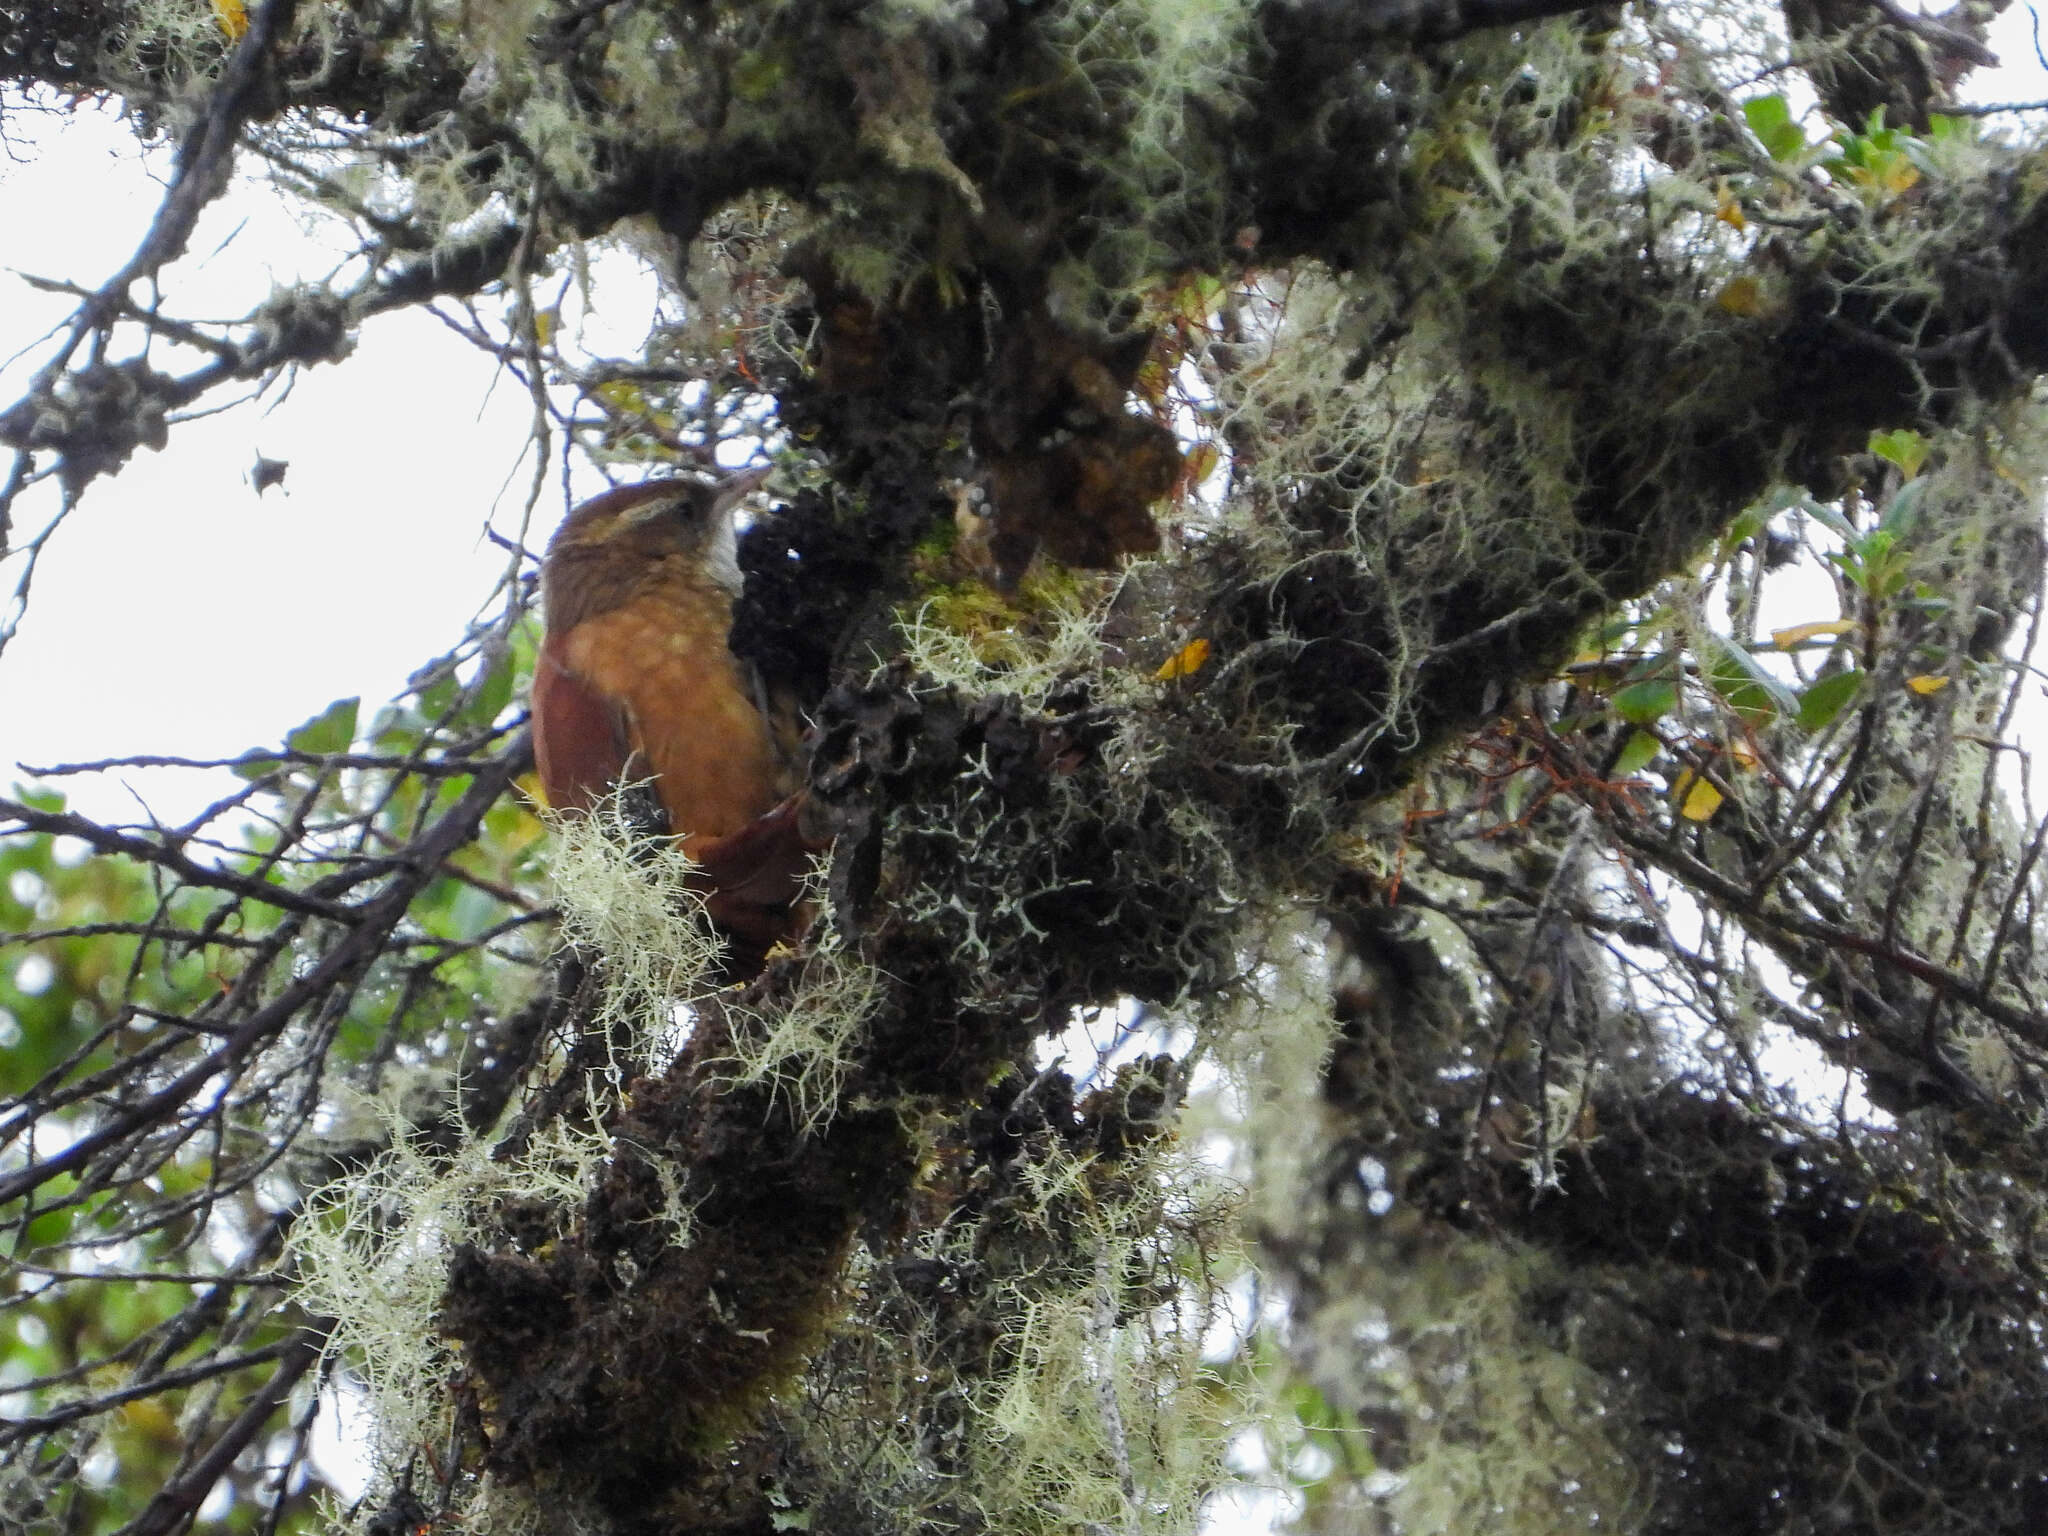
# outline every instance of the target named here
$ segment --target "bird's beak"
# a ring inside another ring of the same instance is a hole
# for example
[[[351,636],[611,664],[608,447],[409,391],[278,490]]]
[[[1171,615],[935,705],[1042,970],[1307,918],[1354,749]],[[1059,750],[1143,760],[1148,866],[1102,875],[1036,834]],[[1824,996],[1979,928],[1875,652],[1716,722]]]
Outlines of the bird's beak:
[[[765,483],[773,472],[773,466],[764,465],[728,476],[713,487],[713,511],[720,513],[728,512],[742,499]]]

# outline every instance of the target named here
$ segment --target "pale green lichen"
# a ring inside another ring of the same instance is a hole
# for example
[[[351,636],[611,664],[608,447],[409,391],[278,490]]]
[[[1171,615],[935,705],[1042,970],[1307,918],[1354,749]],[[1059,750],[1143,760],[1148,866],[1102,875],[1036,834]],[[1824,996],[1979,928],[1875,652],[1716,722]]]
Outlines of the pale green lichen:
[[[506,1200],[543,1203],[558,1210],[564,1223],[581,1207],[592,1181],[610,1154],[609,1138],[559,1120],[540,1130],[515,1157],[495,1158],[488,1142],[470,1141],[451,1154],[425,1141],[389,1102],[357,1101],[356,1115],[383,1128],[385,1149],[355,1172],[312,1193],[288,1243],[301,1306],[330,1325],[327,1354],[361,1384],[372,1464],[387,1478],[398,1476],[423,1444],[433,1443],[447,1432],[448,1382],[455,1358],[435,1327],[454,1250],[465,1242],[493,1240],[497,1211]],[[689,1213],[677,1200],[664,1215],[676,1243],[688,1241]]]
[[[1096,1530],[1131,1536],[1175,1536],[1195,1530],[1205,1496],[1225,1479],[1223,1451],[1250,1404],[1217,1374],[1204,1351],[1225,1305],[1222,1284],[1235,1270],[1231,1231],[1235,1194],[1170,1142],[1113,1168],[1063,1149],[1034,1146],[1024,1182],[995,1212],[950,1224],[919,1239],[912,1264],[961,1276],[972,1295],[973,1331],[964,1335],[939,1312],[909,1310],[883,1270],[867,1272],[865,1295],[888,1308],[889,1327],[867,1328],[860,1313],[822,1355],[806,1388],[799,1427],[820,1479],[795,1493],[830,1507],[869,1506],[903,1531],[975,1527],[1045,1533]]]
[[[227,57],[232,45],[212,0],[139,0],[127,11],[120,29],[109,34],[101,62],[113,79],[138,82],[153,80],[162,83],[147,93],[177,99],[208,82]]]
[[[703,918],[703,897],[693,883],[698,868],[670,839],[636,834],[614,798],[587,815],[556,821],[552,870],[563,911],[564,937],[600,958],[605,991],[596,1018],[613,1046],[615,1080],[624,1084],[623,1057],[638,1071],[659,1071],[674,1055],[693,1022],[693,1008],[716,991],[720,943]],[[833,1117],[879,991],[879,977],[827,927],[812,935],[797,984],[770,1007],[753,1007],[731,992],[720,998],[726,1053],[710,1062],[729,1084],[766,1086],[808,1134],[823,1130]],[[808,903],[820,901],[822,870],[810,881]]]
[[[820,931],[809,945],[798,986],[772,1008],[756,1010],[737,1002],[726,1003],[731,1054],[713,1061],[713,1069],[734,1085],[765,1086],[774,1098],[784,1101],[793,1120],[808,1135],[824,1131],[838,1110],[881,988],[879,974],[847,949],[836,931]]]
[[[1026,710],[1043,712],[1063,685],[1084,674],[1105,687],[1136,693],[1140,686],[1130,667],[1107,667],[1102,629],[1112,596],[1100,583],[1088,588],[1075,584],[1044,587],[1044,601],[1030,612],[1027,625],[1016,623],[1017,610],[970,608],[965,597],[928,600],[902,615],[897,628],[904,655],[916,672],[940,687],[953,687],[969,694],[1000,692],[1015,695]]]
[[[688,1005],[713,990],[721,945],[702,915],[703,897],[695,882],[699,869],[671,839],[638,830],[619,796],[611,796],[583,816],[554,818],[550,871],[561,903],[563,939],[600,958],[604,989],[595,1021],[611,1048],[610,1070],[617,1088],[636,1073],[660,1070],[682,1043]]]
[[[1638,1433],[1617,1409],[1601,1376],[1530,1324],[1527,1299],[1551,1281],[1540,1258],[1495,1243],[1453,1238],[1413,1267],[1399,1267],[1374,1297],[1324,1310],[1316,1324],[1329,1341],[1323,1358],[1336,1365],[1336,1330],[1383,1326],[1407,1356],[1402,1391],[1415,1439],[1390,1504],[1405,1530],[1420,1532],[1489,1528],[1534,1534],[1633,1529],[1648,1511]],[[1384,1323],[1363,1320],[1361,1310],[1379,1315]]]

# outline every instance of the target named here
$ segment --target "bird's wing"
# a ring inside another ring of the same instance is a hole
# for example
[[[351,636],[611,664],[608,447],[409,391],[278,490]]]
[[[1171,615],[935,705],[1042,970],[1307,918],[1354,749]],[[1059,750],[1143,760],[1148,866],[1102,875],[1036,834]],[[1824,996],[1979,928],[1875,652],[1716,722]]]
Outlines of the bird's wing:
[[[793,796],[737,833],[702,844],[691,851],[705,869],[707,915],[732,944],[731,968],[736,976],[757,974],[767,952],[776,942],[791,938],[809,919],[798,905],[813,855],[826,846],[804,836],[801,825],[802,796]]]
[[[701,841],[692,852],[719,893],[745,905],[787,909],[798,897],[813,854],[825,846],[805,839],[800,827],[801,797],[792,797],[737,832],[717,840]]]
[[[532,690],[533,736],[537,772],[548,803],[555,810],[587,810],[620,783],[633,756],[631,723],[625,709],[564,663],[556,637],[550,634],[539,649]]]

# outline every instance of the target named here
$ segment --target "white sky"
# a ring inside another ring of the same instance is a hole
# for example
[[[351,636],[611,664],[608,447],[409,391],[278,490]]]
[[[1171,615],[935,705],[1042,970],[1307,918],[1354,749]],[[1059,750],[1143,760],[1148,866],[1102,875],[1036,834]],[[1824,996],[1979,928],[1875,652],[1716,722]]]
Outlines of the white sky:
[[[415,310],[369,321],[353,356],[339,366],[303,370],[288,394],[173,428],[166,451],[140,451],[120,475],[94,483],[39,564],[27,619],[0,659],[0,787],[17,778],[15,766],[143,753],[215,758],[268,743],[339,696],[363,694],[366,710],[395,693],[411,670],[452,644],[505,571],[509,556],[481,536],[497,506],[501,531],[515,535],[532,464],[522,460],[532,408],[525,389],[429,315]],[[35,343],[70,310],[67,299],[31,290],[14,272],[95,285],[134,249],[162,190],[129,132],[109,115],[86,111],[36,147],[36,159],[0,166],[0,356],[0,397],[11,404],[47,350]],[[276,282],[323,275],[337,253],[260,186],[243,186],[209,213],[167,288],[171,313],[236,317]],[[219,791],[208,775],[151,770],[120,775],[165,816],[187,815]],[[134,815],[138,804],[120,783],[71,782],[74,803],[96,814]],[[245,478],[258,453],[291,464],[284,486],[258,498]],[[16,542],[55,510],[54,486],[26,497]],[[557,478],[528,543],[544,540],[561,508]]]

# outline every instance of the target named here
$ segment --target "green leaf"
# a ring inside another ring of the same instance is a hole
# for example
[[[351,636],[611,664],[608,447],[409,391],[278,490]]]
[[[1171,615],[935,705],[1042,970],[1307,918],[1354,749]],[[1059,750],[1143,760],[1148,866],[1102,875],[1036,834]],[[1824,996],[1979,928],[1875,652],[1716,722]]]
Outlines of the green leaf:
[[[51,814],[58,814],[66,809],[67,802],[63,793],[57,790],[37,785],[23,786],[16,785],[13,796],[23,804],[36,810]]]
[[[1798,504],[1801,511],[1822,524],[1845,539],[1853,542],[1861,536],[1860,532],[1835,508],[1808,498],[1802,498]]]
[[[1866,568],[1864,586],[1866,591],[1878,597],[1891,597],[1905,588],[1911,579],[1912,559],[1910,549],[1899,542],[1892,530],[1880,528],[1870,535],[1864,558]]]
[[[62,1241],[69,1236],[74,1222],[74,1207],[41,1213],[27,1224],[23,1239],[23,1246],[30,1251],[50,1246]]]
[[[311,754],[325,754],[345,752],[354,741],[360,701],[359,697],[349,697],[335,701],[324,710],[287,734],[286,745],[294,750]]]
[[[1901,487],[1886,507],[1880,519],[1879,530],[1893,537],[1903,536],[1910,533],[1918,523],[1928,488],[1928,482],[1916,480]]]
[[[1808,732],[1817,732],[1832,723],[1860,691],[1865,675],[1860,669],[1848,669],[1822,678],[1807,688],[1800,696],[1797,712],[1798,724]]]
[[[1940,175],[1943,169],[1936,154],[1931,140],[1909,135],[1901,141],[1900,151],[1904,158],[1921,176],[1930,177]]]
[[[1638,620],[1630,616],[1624,615],[1609,620],[1594,634],[1589,643],[1590,649],[1603,655],[1621,648],[1625,642],[1638,627]]]
[[[1732,555],[1743,543],[1759,534],[1768,526],[1772,512],[1761,504],[1755,504],[1741,513],[1723,534],[1719,546],[1720,556],[1725,559]]]
[[[426,722],[439,722],[447,716],[456,703],[461,684],[453,668],[438,670],[430,682],[418,688],[415,694],[420,714]]]
[[[1789,105],[1783,95],[1772,94],[1754,98],[1743,104],[1744,117],[1752,131],[1773,159],[1783,162],[1797,158],[1807,147],[1804,131],[1793,118]]]
[[[1868,438],[1869,452],[1897,466],[1907,480],[1913,479],[1925,463],[1930,451],[1928,441],[1918,432],[1905,428],[1888,431],[1873,431]]]
[[[1856,586],[1873,597],[1890,597],[1902,589],[1910,578],[1911,562],[1909,552],[1899,545],[1897,534],[1893,530],[1880,527],[1856,538],[1846,552],[1829,554],[1828,560],[1839,567]]]
[[[1741,647],[1717,637],[1708,643],[1701,657],[1703,678],[1711,689],[1740,716],[1751,724],[1765,724],[1781,715],[1795,713],[1799,702],[1791,690]]]
[[[1749,100],[1742,105],[1743,114],[1750,127],[1760,138],[1780,130],[1792,121],[1789,104],[1784,96],[1777,94],[1766,94]]]
[[[419,743],[420,723],[411,709],[385,705],[374,717],[366,738],[371,747],[378,752],[390,755],[399,755],[413,750]]]
[[[1678,697],[1677,684],[1671,680],[1653,679],[1631,684],[1616,691],[1610,701],[1615,711],[1622,719],[1639,726],[1652,726],[1675,710]]]
[[[511,700],[514,680],[511,655],[506,652],[493,657],[474,688],[464,711],[465,721],[481,728],[490,726]]]
[[[1631,734],[1614,763],[1612,777],[1625,778],[1633,775],[1649,765],[1662,750],[1662,742],[1648,731],[1638,729]]]

